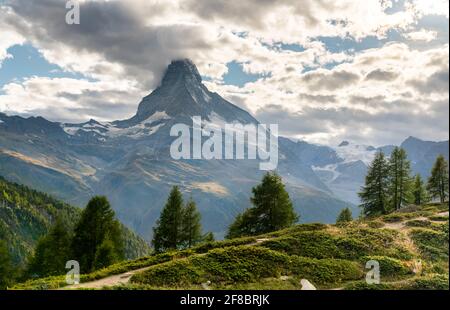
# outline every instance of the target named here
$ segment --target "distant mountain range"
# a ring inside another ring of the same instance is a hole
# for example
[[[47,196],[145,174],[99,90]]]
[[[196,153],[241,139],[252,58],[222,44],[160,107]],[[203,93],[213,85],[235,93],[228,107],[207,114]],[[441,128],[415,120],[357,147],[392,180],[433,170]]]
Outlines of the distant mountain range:
[[[175,138],[170,136],[170,129],[174,124],[183,123],[192,126],[192,116],[201,116],[206,123],[215,124],[229,123],[258,124],[257,120],[248,113],[207,89],[202,83],[201,77],[194,64],[188,60],[177,60],[169,65],[159,87],[141,101],[135,116],[129,119],[104,123],[93,120],[79,124],[51,122],[41,117],[24,118],[0,113],[0,174],[6,178],[46,192],[75,205],[83,206],[92,195],[101,194],[108,196],[120,220],[147,239],[172,186],[178,185],[187,197],[192,196],[197,202],[202,215],[204,230],[215,232],[219,239],[237,213],[248,207],[251,188],[259,182],[264,172],[259,170],[258,160],[173,160],[169,153],[170,145]],[[333,222],[342,208],[349,207],[357,214],[357,192],[362,184],[367,166],[378,148],[356,145],[345,141],[336,147],[321,146],[279,137],[279,170],[303,222]],[[412,169],[426,177],[436,156],[441,153],[448,158],[448,142],[429,142],[410,137],[402,143],[412,161]],[[381,150],[388,151],[394,146],[385,146]]]

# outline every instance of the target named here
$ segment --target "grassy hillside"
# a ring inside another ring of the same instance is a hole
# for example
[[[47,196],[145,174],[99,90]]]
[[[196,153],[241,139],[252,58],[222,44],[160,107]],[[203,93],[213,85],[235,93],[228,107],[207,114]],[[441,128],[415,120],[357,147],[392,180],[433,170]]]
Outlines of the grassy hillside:
[[[32,252],[39,238],[47,233],[53,222],[58,216],[62,218],[67,227],[71,228],[80,216],[80,209],[69,205],[57,200],[46,194],[36,191],[24,186],[9,182],[0,177],[0,240],[6,240],[12,256],[13,260],[16,264],[23,264]],[[124,227],[124,231],[126,247],[126,257],[132,259],[145,255],[149,253],[149,249],[145,241],[140,238],[130,230]]]
[[[202,244],[189,250],[177,251],[154,255],[110,266],[91,274],[81,275],[81,285],[66,287],[72,289],[239,289],[301,289],[300,280],[307,279],[319,289],[448,289],[448,204],[431,204],[424,206],[413,206],[387,216],[352,222],[346,225],[302,224],[280,231],[255,237],[242,238]],[[17,285],[14,289],[46,289],[64,287],[64,276],[31,281]],[[366,272],[365,263],[370,260],[378,260],[381,271],[381,285],[369,285],[364,281]]]

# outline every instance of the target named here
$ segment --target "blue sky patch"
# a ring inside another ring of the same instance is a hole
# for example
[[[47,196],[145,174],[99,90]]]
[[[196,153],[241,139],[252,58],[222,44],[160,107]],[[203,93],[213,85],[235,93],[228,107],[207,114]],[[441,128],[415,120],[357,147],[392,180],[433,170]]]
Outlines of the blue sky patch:
[[[59,66],[49,63],[36,48],[29,44],[23,45],[14,45],[7,50],[8,54],[12,55],[12,58],[8,58],[4,60],[0,69],[0,89],[5,85],[12,82],[21,82],[25,79],[34,76],[54,78],[72,78],[77,79],[86,78],[83,75],[69,72],[64,72]]]
[[[249,74],[244,72],[241,64],[235,61],[234,61],[227,64],[228,69],[228,73],[224,75],[223,80],[225,84],[230,85],[234,85],[239,87],[243,87],[246,83],[253,82],[254,82],[263,77],[264,77],[264,75],[256,74]]]

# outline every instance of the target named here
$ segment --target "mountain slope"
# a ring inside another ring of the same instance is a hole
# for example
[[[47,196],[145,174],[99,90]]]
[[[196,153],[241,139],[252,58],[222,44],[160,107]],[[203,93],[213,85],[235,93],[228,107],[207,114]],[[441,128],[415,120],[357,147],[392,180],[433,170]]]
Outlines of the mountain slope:
[[[337,146],[333,148],[322,146],[312,146],[304,142],[302,147],[308,151],[302,151],[307,154],[307,158],[314,158],[311,162],[315,172],[320,178],[332,191],[337,197],[355,204],[359,204],[359,198],[357,194],[364,183],[367,170],[377,151],[382,151],[388,156],[390,155],[395,146],[389,145],[376,148],[372,146],[355,144],[348,141],[344,141]],[[401,143],[400,147],[404,148],[407,152],[408,158],[411,162],[411,171],[412,175],[419,173],[426,179],[430,174],[431,169],[437,156],[441,154],[448,160],[449,156],[449,141],[436,142],[424,141],[414,137],[410,137]],[[315,159],[314,154],[320,155],[320,160]]]
[[[84,205],[91,195],[102,194],[109,198],[120,220],[146,238],[150,239],[153,226],[172,186],[178,185],[185,194],[195,199],[202,214],[202,222],[205,230],[215,232],[218,239],[223,235],[228,225],[240,211],[250,206],[251,188],[261,181],[263,173],[259,168],[259,160],[173,160],[170,156],[170,146],[176,137],[170,137],[170,130],[174,124],[185,124],[192,128],[192,116],[201,116],[205,124],[220,126],[226,123],[258,124],[257,120],[248,113],[208,90],[204,85],[194,64],[188,60],[178,60],[170,64],[158,88],[142,100],[135,116],[127,120],[103,123],[93,120],[79,124],[52,123],[39,118],[10,117],[0,113],[0,170],[7,178],[45,191],[78,206]],[[280,139],[278,170],[287,184],[287,189],[296,203],[296,209],[302,216],[302,220],[332,222],[341,209],[351,205],[335,197],[298,152],[294,151],[294,143],[287,139]]]
[[[18,285],[13,289],[50,289],[54,288],[71,289],[106,289],[172,289],[280,289],[297,290],[302,288],[301,280],[306,279],[319,289],[347,289],[351,290],[374,289],[390,290],[395,289],[448,289],[448,203],[413,206],[392,214],[338,225],[308,224],[296,225],[290,228],[262,235],[201,244],[191,249],[158,254],[132,261],[116,264],[91,274],[81,275],[79,285],[67,286],[63,277],[57,277],[30,281]],[[369,260],[378,262],[380,267],[381,284],[366,284],[365,277],[367,271],[366,264]]]
[[[14,262],[19,264],[23,264],[32,252],[36,244],[38,239],[46,234],[57,217],[61,218],[69,229],[73,228],[76,221],[79,217],[81,210],[57,200],[46,194],[36,191],[24,186],[9,182],[0,177],[0,239],[6,240],[11,252]],[[149,249],[145,242],[128,229],[123,227],[126,257],[130,259],[140,257],[148,253]]]

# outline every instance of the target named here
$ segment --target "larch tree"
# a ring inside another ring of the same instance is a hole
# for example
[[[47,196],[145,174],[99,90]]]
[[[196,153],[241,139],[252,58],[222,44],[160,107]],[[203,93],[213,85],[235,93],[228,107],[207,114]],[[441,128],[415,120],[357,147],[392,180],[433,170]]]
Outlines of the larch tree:
[[[439,155],[436,159],[431,172],[431,175],[428,180],[427,188],[432,198],[438,198],[442,204],[449,196],[449,176],[448,163],[442,155]]]
[[[183,216],[183,198],[179,188],[176,186],[172,188],[167,201],[163,209],[162,209],[160,217],[153,230],[153,238],[152,243],[156,252],[161,252],[172,249],[177,249],[181,244],[183,240],[182,226]]]
[[[362,211],[365,216],[377,215],[382,214],[386,214],[388,210],[387,208],[388,192],[388,174],[389,168],[384,153],[380,151],[376,153],[375,157],[368,169],[365,181],[365,184],[362,189],[358,194],[361,200],[360,206],[363,210]]]
[[[412,180],[410,174],[410,163],[407,157],[406,151],[399,147],[395,147],[391,154],[389,161],[388,168],[389,192],[390,207],[394,210],[399,210],[403,206],[411,201],[411,190]]]

